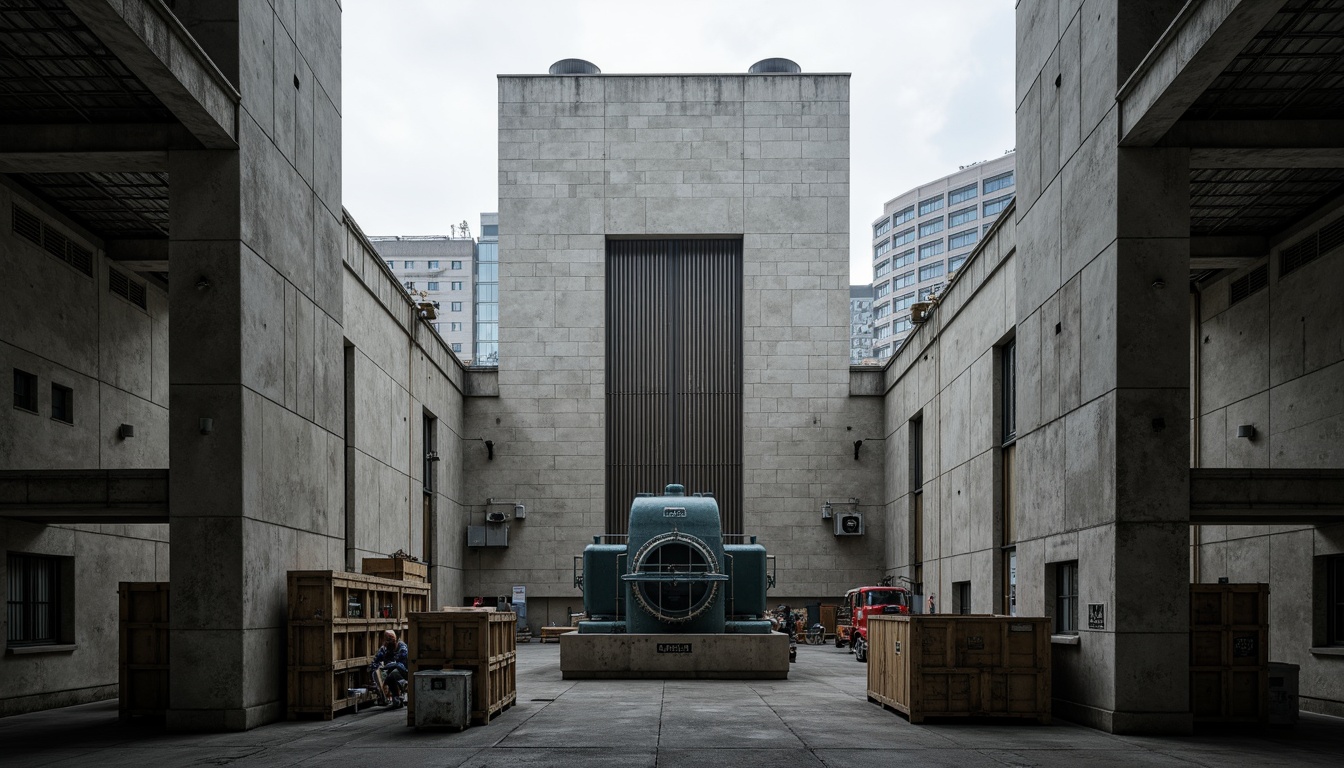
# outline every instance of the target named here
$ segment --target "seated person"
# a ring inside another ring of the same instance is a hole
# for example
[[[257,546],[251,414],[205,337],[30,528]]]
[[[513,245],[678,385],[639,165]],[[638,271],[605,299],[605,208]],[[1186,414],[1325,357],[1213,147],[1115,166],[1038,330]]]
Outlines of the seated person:
[[[406,643],[399,641],[395,632],[387,629],[383,634],[381,645],[375,656],[370,669],[371,680],[378,693],[378,706],[386,706],[390,702],[395,709],[403,705],[404,688],[407,681],[407,669],[408,649]]]

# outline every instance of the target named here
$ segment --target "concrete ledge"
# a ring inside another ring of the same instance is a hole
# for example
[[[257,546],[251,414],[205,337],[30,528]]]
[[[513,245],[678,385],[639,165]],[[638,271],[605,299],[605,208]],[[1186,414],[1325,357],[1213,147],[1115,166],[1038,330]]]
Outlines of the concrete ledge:
[[[0,699],[0,718],[40,711],[117,699],[119,687],[116,683],[75,689],[53,691],[10,698]]]
[[[1114,711],[1057,698],[1052,700],[1052,716],[1113,734],[1174,735],[1185,735],[1193,732],[1193,713],[1168,712],[1164,713]]]
[[[560,663],[563,679],[786,679],[789,671],[789,646],[787,636],[779,633],[764,635],[725,634],[721,635],[689,634],[581,634],[573,632],[560,635]]]

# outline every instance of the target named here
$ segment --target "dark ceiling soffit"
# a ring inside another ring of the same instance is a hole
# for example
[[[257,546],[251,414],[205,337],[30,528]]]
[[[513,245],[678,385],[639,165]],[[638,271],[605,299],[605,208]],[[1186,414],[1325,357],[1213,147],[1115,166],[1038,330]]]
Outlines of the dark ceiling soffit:
[[[68,7],[174,115],[207,149],[237,149],[239,93],[161,0],[122,0],[120,11],[106,0],[66,0]]]

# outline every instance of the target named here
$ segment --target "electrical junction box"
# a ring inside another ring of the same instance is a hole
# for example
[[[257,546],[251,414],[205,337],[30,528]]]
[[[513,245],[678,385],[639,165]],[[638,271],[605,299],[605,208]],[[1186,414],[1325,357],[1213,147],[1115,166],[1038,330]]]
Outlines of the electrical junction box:
[[[469,726],[471,715],[472,670],[421,670],[413,674],[414,698],[414,724],[416,728],[454,728],[460,731]]]
[[[837,511],[833,514],[834,532],[835,536],[858,536],[864,534],[864,520],[863,513],[856,510],[851,511]]]
[[[508,525],[501,523],[490,523],[485,525],[468,525],[467,530],[467,544],[468,548],[493,547],[508,547]]]

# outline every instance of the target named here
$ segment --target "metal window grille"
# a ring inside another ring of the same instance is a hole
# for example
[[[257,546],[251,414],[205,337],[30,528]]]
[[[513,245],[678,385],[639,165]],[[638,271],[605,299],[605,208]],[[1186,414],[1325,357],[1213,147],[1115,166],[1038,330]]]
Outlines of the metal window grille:
[[[147,309],[147,299],[145,286],[131,279],[126,275],[113,268],[109,267],[109,291],[123,298],[142,309]]]
[[[60,636],[59,572],[57,558],[11,553],[8,558],[7,641],[12,645],[54,644]]]
[[[1078,561],[1057,564],[1056,581],[1057,598],[1056,603],[1056,633],[1061,634],[1076,634],[1079,628],[1078,615],[1079,596],[1078,591]]]
[[[1229,290],[1230,291],[1229,304],[1235,304],[1247,298],[1251,295],[1267,287],[1267,265],[1261,265],[1245,275],[1231,282]]]

